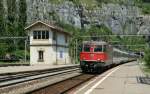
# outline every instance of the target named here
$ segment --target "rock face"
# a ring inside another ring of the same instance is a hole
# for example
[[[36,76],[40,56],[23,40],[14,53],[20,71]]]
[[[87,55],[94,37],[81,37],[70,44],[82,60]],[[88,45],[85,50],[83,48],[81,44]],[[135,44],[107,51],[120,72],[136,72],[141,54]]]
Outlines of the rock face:
[[[94,8],[94,10],[87,9],[85,5],[82,5],[82,10],[81,12],[81,8],[72,2],[68,1],[67,0],[60,4],[53,4],[49,1],[51,0],[26,0],[27,6],[27,24],[30,24],[38,20],[47,21],[62,21],[69,24],[73,25],[77,27],[81,27],[81,20],[85,27],[85,28],[89,28],[92,25],[99,25],[104,24],[116,34],[140,34],[144,32],[150,32],[148,28],[149,28],[149,23],[150,21],[147,22],[147,19],[149,19],[142,16],[141,18],[141,15],[140,10],[138,7],[130,5],[109,4],[103,4],[101,5],[103,6]],[[4,5],[6,11],[7,9],[7,4],[6,0],[2,0],[4,1]],[[19,0],[16,0],[16,6],[18,6],[18,4]],[[6,14],[7,16],[7,11]],[[82,17],[81,15],[82,12]],[[145,22],[146,20],[146,24]]]
[[[102,9],[104,13],[105,16],[104,16],[106,20],[105,19],[105,24],[112,29],[113,32],[117,34],[132,34],[136,33],[135,29],[136,27],[133,20],[134,19],[137,17],[138,17],[139,13],[139,11],[137,7],[126,6],[122,5],[114,4],[116,5],[112,4],[104,4],[102,7]]]
[[[27,4],[27,23],[29,24],[35,22],[33,21],[42,20],[49,20],[49,13],[51,10],[51,6],[50,6],[48,1],[50,0],[26,0]]]
[[[141,21],[139,28],[140,26],[138,33],[139,34],[144,34],[149,35],[150,33],[150,16],[148,15],[141,15],[139,18],[141,19],[140,23]]]
[[[38,20],[50,21],[55,20],[60,20],[66,22],[66,23],[74,25],[80,27],[80,19],[79,15],[78,15],[75,7],[73,3],[71,2],[65,2],[59,5],[53,4],[50,3],[49,0],[26,0],[27,2],[27,22],[28,24]],[[59,16],[59,17],[55,19],[56,18],[51,16]]]

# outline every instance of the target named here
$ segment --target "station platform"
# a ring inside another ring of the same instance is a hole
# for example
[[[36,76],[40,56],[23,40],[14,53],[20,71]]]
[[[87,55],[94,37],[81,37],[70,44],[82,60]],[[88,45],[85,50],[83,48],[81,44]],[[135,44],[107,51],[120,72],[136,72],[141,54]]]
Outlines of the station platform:
[[[12,73],[25,72],[33,71],[40,70],[54,69],[57,68],[69,67],[79,65],[77,64],[71,64],[57,65],[52,65],[44,64],[40,64],[38,65],[24,66],[12,66],[4,67],[0,67],[0,75],[5,74]]]
[[[150,85],[141,83],[139,80],[140,77],[145,77],[144,73],[141,70],[138,63],[135,61],[133,62],[118,66],[105,72],[88,82],[84,84],[80,87],[77,88],[70,93],[71,94],[150,94]]]

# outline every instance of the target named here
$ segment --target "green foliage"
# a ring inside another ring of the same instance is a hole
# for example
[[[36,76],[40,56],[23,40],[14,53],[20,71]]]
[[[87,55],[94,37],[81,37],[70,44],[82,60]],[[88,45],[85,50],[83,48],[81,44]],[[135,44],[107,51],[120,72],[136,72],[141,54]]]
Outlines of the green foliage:
[[[126,45],[126,49],[134,51],[138,51],[136,52],[140,51],[144,51],[145,49],[144,44],[146,46],[145,42],[145,38],[137,36],[135,36],[129,37],[128,36],[120,38],[119,44],[124,45]]]
[[[109,29],[104,25],[99,25],[101,26],[91,26],[91,27],[88,31],[88,35],[92,37],[90,38],[93,40],[98,40],[101,35],[108,35],[112,34],[112,31]],[[108,41],[109,38],[107,37],[101,37],[101,39],[104,39],[102,40]]]
[[[142,6],[142,10],[143,14],[150,14],[150,3],[143,3]]]
[[[50,3],[55,4],[60,4],[66,0],[49,0]]]
[[[5,22],[4,19],[5,21],[4,16],[4,7],[2,2],[4,1],[1,0],[0,3],[0,36],[4,36],[3,35],[5,31],[5,25],[4,27]]]
[[[1,33],[0,31],[0,36],[25,36],[25,33],[24,28],[26,24],[26,0],[20,0],[19,3],[19,11],[17,11],[16,4],[16,0],[7,0],[7,4],[8,10],[7,9],[8,15],[7,13],[7,18],[4,18],[5,14],[4,12],[4,8],[1,0],[0,3],[0,29]],[[3,56],[8,53],[10,54],[16,50],[20,50],[24,49],[24,42],[15,40],[15,42],[12,40],[0,40],[0,42],[2,45],[0,47],[0,55]],[[16,45],[19,45],[18,49],[17,47],[16,49]]]
[[[6,54],[7,50],[7,44],[3,43],[1,43],[0,46],[0,56],[4,56]]]
[[[144,60],[147,67],[150,68],[150,48],[146,48],[145,53]]]
[[[17,14],[16,4],[16,0],[7,0],[8,13],[7,18],[7,27],[6,32],[7,30],[7,36],[15,36],[15,35],[17,28],[17,23],[16,22],[17,18],[15,17],[17,17],[16,12]]]
[[[18,50],[14,52],[14,55],[19,58],[22,59],[24,59],[25,55],[25,50]],[[30,56],[30,54],[27,50],[26,53],[27,58],[31,57]]]
[[[55,11],[51,11],[50,13],[49,11],[49,17],[51,21],[54,21],[59,22],[60,21],[59,16]]]
[[[13,41],[7,40],[0,40],[0,56],[4,56],[8,53],[12,53],[16,48]]]
[[[26,0],[20,0],[19,5],[19,13],[18,26],[18,32],[17,30],[18,36],[24,36],[25,34],[24,28],[26,24],[27,15],[26,12],[27,5],[26,4]]]
[[[88,31],[91,36],[96,36],[105,35],[112,34],[111,30],[109,29],[104,25],[99,25],[101,26],[91,26],[91,27]]]

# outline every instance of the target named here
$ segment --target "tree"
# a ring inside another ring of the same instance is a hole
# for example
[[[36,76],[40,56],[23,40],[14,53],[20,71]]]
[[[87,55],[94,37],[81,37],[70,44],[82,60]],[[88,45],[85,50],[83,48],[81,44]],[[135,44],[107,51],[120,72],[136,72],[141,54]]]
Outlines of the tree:
[[[4,16],[4,11],[3,0],[1,0],[0,3],[0,36],[3,36],[5,32],[5,22],[4,19],[5,21]]]
[[[3,0],[1,0],[0,3],[0,36],[4,36],[5,34],[5,24],[4,11]],[[0,40],[0,56],[5,54],[6,48],[4,43],[3,45],[3,40]]]
[[[98,26],[91,26],[91,27],[88,31],[89,35],[91,36],[92,40],[99,40],[99,36],[100,37],[104,39],[106,39],[106,37],[104,38],[105,37],[101,37],[101,35],[107,35],[112,34],[112,31],[108,29],[105,25],[102,25]]]
[[[17,13],[16,4],[16,0],[7,0],[8,13],[7,18],[7,35],[10,36],[15,36],[16,34],[17,20]]]
[[[147,67],[150,68],[150,48],[147,48],[145,51],[144,60]]]
[[[18,27],[18,36],[24,36],[25,35],[24,28],[26,24],[27,15],[26,12],[27,5],[26,4],[26,0],[20,0],[19,3],[19,14]]]
[[[6,36],[16,36],[17,34],[17,28],[18,22],[17,24],[18,19],[17,16],[18,18],[16,4],[16,0],[7,0],[7,17],[6,21],[7,19],[6,23],[7,21],[6,26]],[[12,52],[15,50],[15,41],[13,40],[5,40],[5,43],[9,45],[8,47],[7,45],[7,51],[6,52],[10,54]]]

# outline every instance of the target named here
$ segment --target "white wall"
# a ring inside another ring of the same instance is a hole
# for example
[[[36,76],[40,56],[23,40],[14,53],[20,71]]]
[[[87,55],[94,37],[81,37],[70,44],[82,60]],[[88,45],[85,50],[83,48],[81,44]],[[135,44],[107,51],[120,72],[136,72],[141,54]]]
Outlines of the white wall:
[[[57,55],[58,63],[61,64],[69,64],[70,63],[68,51],[68,48],[60,47],[58,47],[57,50]]]
[[[37,47],[38,46],[34,46],[30,47],[30,54],[31,58],[30,59],[31,65],[38,64],[47,64],[54,65],[56,62],[56,55],[55,48],[50,46],[51,47],[47,46],[43,46]],[[40,50],[44,51],[44,62],[38,62],[38,51]]]

